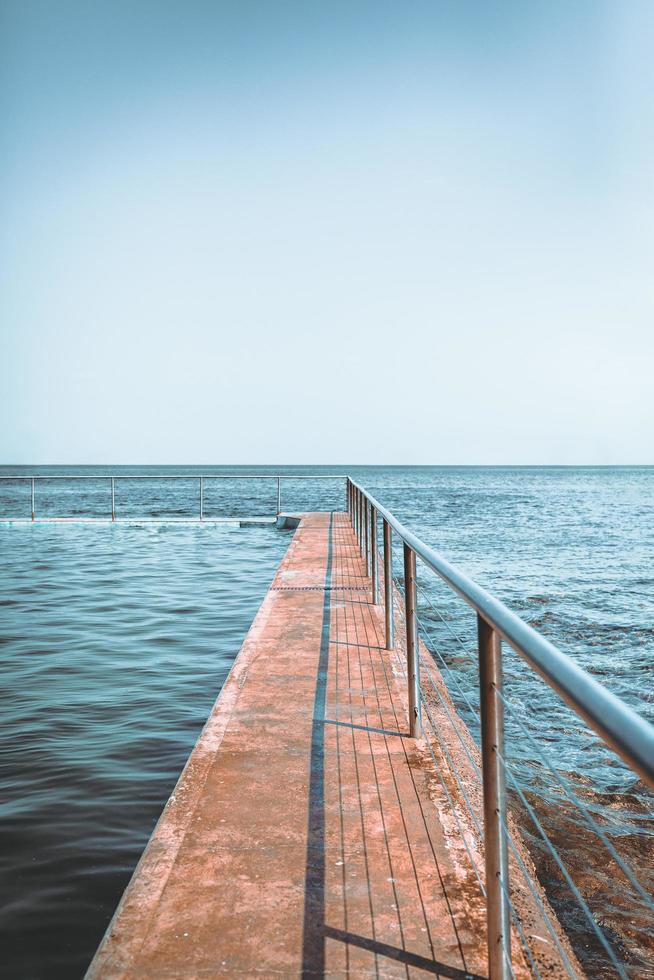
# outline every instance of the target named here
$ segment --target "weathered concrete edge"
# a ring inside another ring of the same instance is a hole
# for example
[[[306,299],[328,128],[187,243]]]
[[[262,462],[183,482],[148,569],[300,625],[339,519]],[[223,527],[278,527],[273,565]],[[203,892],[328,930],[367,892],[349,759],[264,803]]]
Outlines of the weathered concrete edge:
[[[174,788],[173,792],[165,805],[103,936],[85,975],[86,980],[99,980],[109,974],[114,978],[127,973],[134,960],[135,953],[147,934],[147,930],[135,928],[136,922],[143,922],[144,915],[153,916],[204,788],[209,771],[227,728],[250,666],[261,653],[258,638],[265,628],[275,599],[273,588],[292,552],[294,537],[290,542],[223,685]],[[303,515],[282,515],[289,523],[277,524],[284,529],[299,528]]]
[[[279,529],[297,529],[301,522],[302,515],[294,514],[286,514],[282,513],[277,516],[276,523],[276,527]]]

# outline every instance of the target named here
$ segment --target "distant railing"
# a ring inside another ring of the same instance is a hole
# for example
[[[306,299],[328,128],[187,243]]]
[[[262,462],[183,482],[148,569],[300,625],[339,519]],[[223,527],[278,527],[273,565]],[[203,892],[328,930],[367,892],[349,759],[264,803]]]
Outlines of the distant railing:
[[[383,586],[387,650],[395,647],[393,608],[392,532],[403,542],[406,649],[410,735],[416,737],[422,729],[419,632],[418,627],[416,558],[439,577],[476,612],[483,795],[483,836],[484,840],[489,969],[491,980],[506,980],[513,975],[510,943],[512,918],[524,948],[526,941],[510,896],[508,847],[511,843],[507,805],[504,707],[510,705],[504,696],[501,643],[503,639],[650,787],[654,787],[654,728],[509,609],[407,529],[363,487],[347,479],[347,508],[372,584],[372,601],[380,602],[378,519],[383,523]],[[598,926],[540,823],[534,820],[553,858],[591,924],[607,959],[620,977],[629,977]],[[590,825],[639,896],[654,911],[654,903],[624,859],[616,851],[604,833],[586,812]],[[553,928],[550,932],[570,975],[577,976]],[[535,813],[516,782],[514,786],[533,819]],[[526,869],[512,846],[512,852],[526,879]]]
[[[208,481],[255,481],[272,483],[276,488],[276,512],[274,517],[278,517],[282,511],[282,481],[347,481],[347,476],[339,474],[167,474],[154,473],[150,474],[56,474],[24,475],[20,474],[0,475],[0,482],[28,482],[31,490],[31,521],[37,520],[37,506],[36,487],[38,482],[63,481],[84,481],[92,483],[107,482],[107,517],[97,517],[92,520],[120,521],[116,508],[116,486],[120,481],[180,481],[193,482],[199,488],[199,507],[197,515],[179,519],[191,522],[202,522],[206,519],[205,508],[205,486]],[[38,516],[39,521],[57,522],[65,519],[55,516]],[[0,520],[11,521],[19,521],[23,518],[0,515]],[[253,515],[243,515],[242,519],[248,519]]]

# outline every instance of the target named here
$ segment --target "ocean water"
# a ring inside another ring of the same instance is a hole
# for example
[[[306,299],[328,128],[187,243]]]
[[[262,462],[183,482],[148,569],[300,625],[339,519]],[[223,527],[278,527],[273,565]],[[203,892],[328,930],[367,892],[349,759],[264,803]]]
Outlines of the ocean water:
[[[0,718],[0,810],[3,958],[10,977],[73,977],[81,976],[205,719],[290,538],[271,527],[244,528],[176,523],[36,525],[0,526],[0,631],[3,709]],[[654,721],[654,521],[654,468],[335,467],[321,472],[349,472],[412,529],[503,600],[648,719]],[[572,790],[651,893],[654,849],[654,809],[652,795],[514,655],[506,651],[507,755],[511,775],[562,854],[606,939],[632,977],[654,976],[651,913],[597,841],[567,795]],[[461,712],[476,735],[478,709],[474,615],[431,575],[419,571],[421,630]],[[549,895],[590,975],[611,976],[613,970],[514,790],[511,803]],[[121,479],[116,483],[116,516],[178,520],[199,513],[199,468],[165,469],[194,477],[174,483]],[[271,468],[213,469],[233,479],[205,482],[205,516],[275,515],[277,487]],[[36,515],[107,516],[112,508],[107,472],[145,476],[148,468],[87,470],[95,482],[37,481]],[[344,482],[294,480],[319,468],[282,468],[282,509],[343,509]],[[0,484],[0,517],[30,517],[29,483]],[[267,476],[262,483],[237,479],[245,472]],[[66,474],[65,468],[37,472]]]

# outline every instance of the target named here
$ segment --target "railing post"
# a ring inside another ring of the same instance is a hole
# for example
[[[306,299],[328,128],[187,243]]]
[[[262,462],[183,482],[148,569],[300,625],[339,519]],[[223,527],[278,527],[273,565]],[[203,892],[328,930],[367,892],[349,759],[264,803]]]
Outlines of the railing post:
[[[478,614],[478,638],[484,813],[484,840],[487,904],[487,931],[489,974],[490,980],[507,980],[511,975],[509,884],[507,841],[504,829],[507,825],[507,809],[504,764],[504,728],[503,705],[500,697],[502,686],[502,664],[500,635]]]
[[[276,516],[279,516],[281,512],[281,478],[279,475],[277,478],[277,502],[276,506],[277,510]]]
[[[416,556],[414,551],[404,542],[405,611],[409,716],[409,735],[413,738],[417,737],[420,729],[420,690],[418,656],[417,600],[416,575]]]
[[[35,519],[35,479],[33,476],[31,479],[31,518],[33,522]]]
[[[366,575],[370,576],[370,541],[369,512],[369,503],[367,497],[364,497],[364,554],[366,566]]]
[[[111,517],[113,523],[115,520],[115,479],[112,475],[111,480]]]
[[[392,530],[388,522],[382,518],[383,524],[384,588],[385,620],[386,649],[391,651],[394,647],[394,622],[393,599],[392,554]]]
[[[370,528],[371,550],[371,567],[372,589],[372,604],[377,605],[379,601],[379,580],[378,557],[377,512],[374,506],[371,505],[370,512]]]
[[[357,498],[357,536],[361,555],[363,546],[362,543],[362,514],[363,500],[361,491],[358,491]]]
[[[200,521],[203,521],[203,499],[204,495],[203,488],[203,478],[204,477],[200,476]]]
[[[357,544],[359,543],[359,491],[355,489],[354,494],[354,530],[356,534]]]

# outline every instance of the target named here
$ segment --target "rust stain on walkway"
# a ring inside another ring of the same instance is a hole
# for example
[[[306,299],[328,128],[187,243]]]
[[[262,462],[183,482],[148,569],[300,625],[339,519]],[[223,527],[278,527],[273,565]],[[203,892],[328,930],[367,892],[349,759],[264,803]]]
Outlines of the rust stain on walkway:
[[[420,744],[408,738],[404,687],[395,656],[384,649],[383,607],[371,605],[369,582],[346,514],[308,514],[302,520],[211,715],[138,866],[88,974],[89,978],[252,976],[482,977],[486,975],[485,904],[465,848],[456,846],[435,802],[433,761]],[[517,956],[516,975],[527,975]]]

